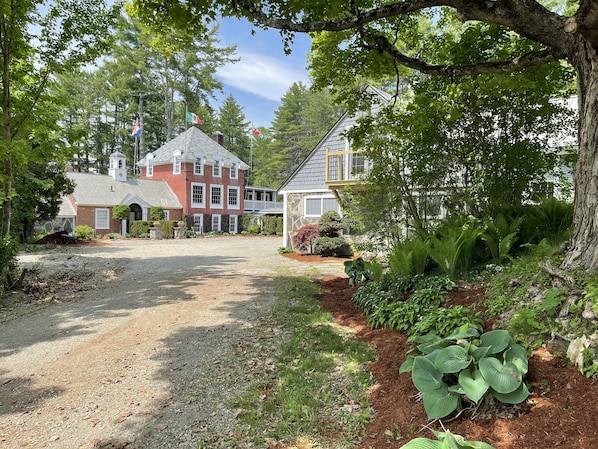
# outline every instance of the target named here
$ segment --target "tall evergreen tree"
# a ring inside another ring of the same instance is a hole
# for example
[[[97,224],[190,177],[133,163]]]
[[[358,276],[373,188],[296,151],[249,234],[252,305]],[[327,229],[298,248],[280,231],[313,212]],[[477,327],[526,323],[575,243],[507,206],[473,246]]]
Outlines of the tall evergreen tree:
[[[249,125],[242,108],[236,101],[232,95],[228,95],[225,99],[220,107],[218,115],[218,131],[223,134],[225,148],[245,162],[250,164],[250,139],[248,133]]]

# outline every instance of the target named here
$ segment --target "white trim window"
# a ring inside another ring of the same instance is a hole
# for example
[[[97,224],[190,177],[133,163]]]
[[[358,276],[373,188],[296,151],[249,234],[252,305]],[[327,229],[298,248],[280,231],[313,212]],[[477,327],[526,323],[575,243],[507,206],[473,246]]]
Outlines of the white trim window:
[[[220,232],[221,230],[221,215],[217,214],[213,214],[215,215],[212,215],[212,227],[211,231],[216,232]]]
[[[199,158],[195,160],[194,165],[194,174],[197,175],[203,175],[203,164],[201,159]]]
[[[193,214],[193,230],[197,233],[203,234],[203,214]]]
[[[229,215],[229,223],[228,232],[231,234],[237,234],[238,232],[238,215]]]
[[[110,210],[107,208],[95,208],[95,229],[110,229]]]
[[[170,220],[170,210],[164,210],[164,220]]]
[[[146,176],[148,177],[152,177],[154,169],[152,160],[151,159],[147,159],[146,170]]]
[[[228,203],[228,209],[232,209],[236,210],[240,209],[240,187],[230,186],[228,188],[228,200],[227,205]]]
[[[238,171],[236,163],[232,163],[231,167],[230,168],[230,179],[238,179]]]
[[[215,177],[221,177],[221,162],[216,160],[213,165],[212,168],[212,175]]]
[[[210,204],[212,208],[216,208],[223,209],[223,197],[224,189],[222,185],[210,185]]]
[[[333,210],[340,214],[340,207],[336,199],[332,196],[312,196],[304,198],[304,217],[320,217],[324,213],[328,211]]]
[[[178,156],[173,156],[173,174],[180,174],[181,172],[181,162],[179,158],[176,157]]]
[[[191,189],[192,203],[191,207],[196,208],[201,208],[205,207],[205,184],[201,183],[191,183]]]

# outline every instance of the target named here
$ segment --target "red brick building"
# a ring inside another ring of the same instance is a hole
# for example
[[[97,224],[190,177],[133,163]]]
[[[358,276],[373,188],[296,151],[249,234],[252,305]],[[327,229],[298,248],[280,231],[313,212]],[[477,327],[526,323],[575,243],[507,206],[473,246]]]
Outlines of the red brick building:
[[[158,180],[166,182],[178,198],[182,206],[182,217],[197,232],[204,233],[212,231],[220,232],[237,233],[239,229],[239,222],[244,210],[244,186],[245,174],[249,166],[222,146],[222,141],[208,136],[196,127],[191,127],[174,139],[168,142],[158,149],[148,154],[138,163],[143,180]]]

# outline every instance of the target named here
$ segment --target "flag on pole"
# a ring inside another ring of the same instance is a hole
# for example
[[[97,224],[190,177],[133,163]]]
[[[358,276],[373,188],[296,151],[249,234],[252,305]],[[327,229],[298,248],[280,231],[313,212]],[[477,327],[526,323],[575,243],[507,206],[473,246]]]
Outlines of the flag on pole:
[[[190,112],[187,112],[186,114],[186,118],[187,122],[189,122],[193,124],[202,125],[203,123],[201,119],[194,113]]]
[[[138,119],[136,120],[134,124],[132,132],[132,136],[137,137],[141,134],[141,130]]]
[[[263,134],[256,128],[254,127],[252,132],[253,136],[257,139],[259,139],[263,138]]]

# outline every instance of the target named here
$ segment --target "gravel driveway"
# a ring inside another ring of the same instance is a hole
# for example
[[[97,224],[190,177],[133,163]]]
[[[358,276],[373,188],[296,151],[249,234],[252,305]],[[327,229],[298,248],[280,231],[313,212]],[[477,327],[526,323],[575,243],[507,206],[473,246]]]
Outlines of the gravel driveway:
[[[281,332],[270,325],[271,291],[275,275],[343,275],[341,262],[299,263],[277,254],[280,238],[228,237],[157,241],[123,240],[108,241],[104,246],[63,246],[38,254],[25,254],[20,257],[22,265],[36,268],[49,287],[58,285],[46,307],[31,310],[23,316],[17,315],[0,324],[0,446],[4,448],[197,448],[198,437],[210,434],[231,437],[234,411],[227,408],[227,401],[240,392],[271,360],[268,355],[276,338],[263,339]]]

